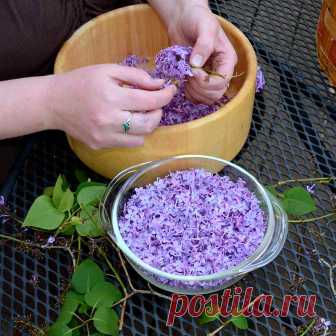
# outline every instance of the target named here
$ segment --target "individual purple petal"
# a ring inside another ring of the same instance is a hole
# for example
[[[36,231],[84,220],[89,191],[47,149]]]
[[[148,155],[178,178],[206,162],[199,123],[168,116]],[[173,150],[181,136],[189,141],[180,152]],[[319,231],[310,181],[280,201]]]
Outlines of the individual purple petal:
[[[256,93],[260,93],[263,92],[264,88],[265,88],[266,82],[264,74],[260,66],[257,67],[256,85]]]
[[[2,195],[0,195],[0,206],[4,206],[5,204],[5,197]]]
[[[141,65],[145,64],[149,61],[146,58],[135,55],[128,55],[121,63],[121,65],[123,65],[131,67],[137,67]]]
[[[312,185],[308,185],[307,184],[306,189],[309,193],[313,194],[315,193],[316,185],[317,184],[310,184]]]

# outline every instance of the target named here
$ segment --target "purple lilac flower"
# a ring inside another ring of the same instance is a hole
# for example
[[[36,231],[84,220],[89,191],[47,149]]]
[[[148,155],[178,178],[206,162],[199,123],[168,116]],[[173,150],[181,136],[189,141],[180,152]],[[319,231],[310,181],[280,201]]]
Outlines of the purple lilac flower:
[[[121,65],[123,65],[131,67],[136,67],[147,63],[148,61],[146,58],[135,55],[128,55],[121,63]]]
[[[211,105],[194,103],[187,99],[185,95],[185,84],[181,83],[178,89],[177,93],[170,102],[170,103],[163,107],[163,114],[159,125],[171,125],[178,124],[198,119],[215,112],[223,105],[227,103],[229,100],[226,96]]]
[[[263,91],[266,84],[266,81],[262,70],[260,66],[259,65],[257,69],[256,86],[256,93],[261,93]]]
[[[135,189],[133,194],[126,203],[119,221],[120,232],[127,245],[138,257],[148,264],[159,269],[173,274],[192,275],[205,275],[228,269],[240,263],[253,254],[262,241],[266,228],[265,218],[257,197],[248,189],[244,180],[240,179],[234,182],[227,176],[221,176],[202,169],[193,169],[173,172],[166,177],[157,179],[153,184]],[[160,278],[161,282],[174,286],[178,285],[193,288],[210,284],[182,283]],[[216,286],[224,280],[213,281],[212,286]]]
[[[192,47],[176,45],[167,48],[160,51],[157,55],[155,59],[155,76],[163,79],[167,79],[183,80],[193,76],[192,69],[189,62],[191,53],[192,51]]]
[[[54,236],[50,236],[47,241],[47,245],[52,245],[55,241],[55,237]]]
[[[3,195],[0,195],[0,206],[4,206],[5,204],[5,199]]]
[[[306,189],[309,193],[314,194],[315,192],[316,184],[311,184],[313,185],[308,185],[307,184]]]
[[[327,333],[331,325],[331,321],[327,320],[324,318],[319,317],[313,329],[315,332],[320,333],[322,332]]]

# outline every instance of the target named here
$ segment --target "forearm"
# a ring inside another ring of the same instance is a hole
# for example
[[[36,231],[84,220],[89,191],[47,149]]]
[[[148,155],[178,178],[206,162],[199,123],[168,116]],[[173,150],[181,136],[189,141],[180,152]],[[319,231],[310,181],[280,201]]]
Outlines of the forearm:
[[[50,83],[52,76],[46,76],[44,77],[26,78],[0,82],[0,139],[10,138],[40,131],[50,128],[50,111],[48,98]]]
[[[199,5],[208,7],[208,0],[148,0],[149,4],[157,11],[167,26],[168,24],[170,19],[175,15],[176,11],[181,11],[187,7],[196,6],[194,5]]]

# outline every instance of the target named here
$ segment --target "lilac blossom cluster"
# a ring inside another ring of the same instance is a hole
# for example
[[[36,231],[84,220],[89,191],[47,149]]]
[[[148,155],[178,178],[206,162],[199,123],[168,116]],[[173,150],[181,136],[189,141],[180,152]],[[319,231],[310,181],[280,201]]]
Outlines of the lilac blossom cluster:
[[[119,64],[131,67],[138,67],[140,66],[148,63],[148,59],[135,55],[129,55]]]
[[[158,179],[153,183],[144,187],[136,188],[126,203],[119,219],[119,228],[124,241],[137,256],[146,263],[158,269],[172,274],[187,275],[208,275],[234,267],[253,254],[263,239],[266,228],[266,222],[257,197],[248,189],[244,180],[240,179],[234,182],[227,176],[221,176],[202,169],[191,169],[169,173],[166,177]],[[181,285],[181,287],[192,288],[218,286],[223,280],[201,283],[180,282],[159,278],[161,283],[173,286]]]
[[[155,67],[154,76],[158,78],[169,80],[184,80],[189,78],[193,76],[192,69],[190,63],[190,58],[192,50],[192,47],[185,46],[173,45],[173,46],[163,49],[156,55],[155,60]]]

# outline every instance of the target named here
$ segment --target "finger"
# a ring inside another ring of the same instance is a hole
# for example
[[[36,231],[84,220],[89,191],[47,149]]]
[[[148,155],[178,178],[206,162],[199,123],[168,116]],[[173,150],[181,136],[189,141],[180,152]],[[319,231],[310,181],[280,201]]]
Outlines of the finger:
[[[235,67],[237,63],[237,55],[235,50],[231,43],[223,31],[220,32],[219,39],[221,42],[221,48],[214,59],[213,64],[214,70],[222,75],[226,76],[228,82],[230,81],[234,73]]]
[[[186,92],[187,96],[191,97],[193,102],[194,102],[197,104],[205,104],[209,105],[213,104],[215,100],[212,99],[203,93],[196,90],[192,87],[189,85],[187,85],[186,90]]]
[[[217,90],[209,90],[205,88],[199,86],[197,82],[193,81],[186,84],[188,85],[192,88],[193,88],[195,92],[197,92],[202,95],[212,100],[212,101],[216,101],[220,99],[223,95],[226,90],[225,89]]]
[[[152,90],[156,90],[161,88],[165,80],[152,78],[145,70],[132,67],[123,66],[119,65],[113,65],[113,78],[118,80],[124,83],[132,85],[143,89]]]
[[[193,82],[198,86],[203,89],[208,90],[224,90],[227,88],[229,81],[219,76],[211,75],[204,76],[204,71],[199,69],[197,69],[193,71],[194,77],[190,78],[189,83]]]
[[[214,51],[214,42],[217,35],[217,31],[218,27],[216,21],[210,20],[212,21],[204,21],[200,23],[199,30],[199,35],[194,46],[191,56],[191,65],[195,67],[203,67],[206,62]]]
[[[122,107],[124,110],[139,111],[147,111],[156,110],[161,108],[169,103],[176,93],[177,89],[175,85],[170,85],[165,88],[155,91],[148,91],[136,89],[126,88],[122,88]]]
[[[138,112],[133,113],[124,111],[123,115],[125,116],[125,121],[130,119],[130,129],[127,134],[139,135],[143,135],[152,133],[159,125],[162,117],[162,109],[142,113]],[[122,132],[122,123],[119,131]]]

